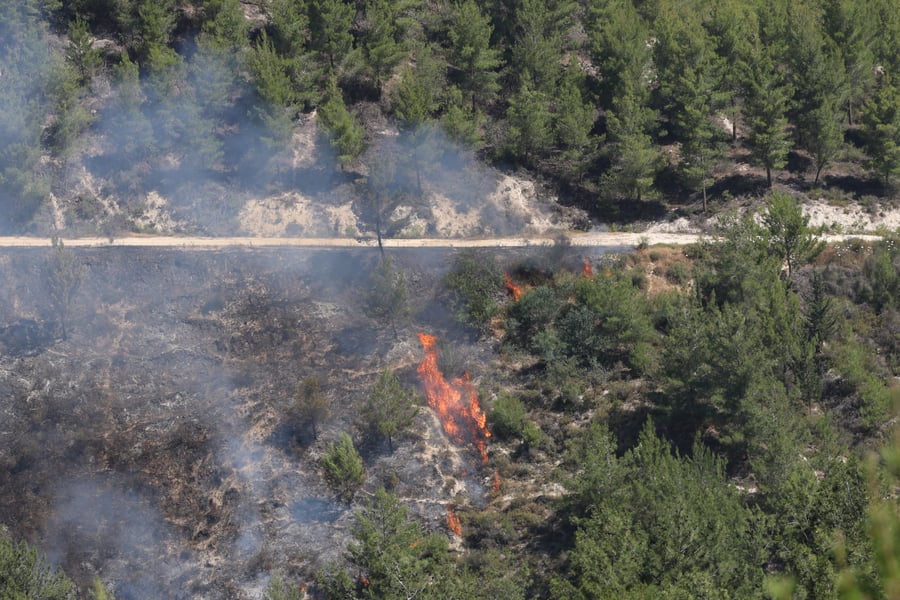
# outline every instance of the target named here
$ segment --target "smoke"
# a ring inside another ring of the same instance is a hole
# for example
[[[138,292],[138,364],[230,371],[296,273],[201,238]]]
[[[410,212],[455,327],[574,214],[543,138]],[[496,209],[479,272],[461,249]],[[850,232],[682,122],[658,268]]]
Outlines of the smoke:
[[[171,582],[183,580],[186,569],[193,563],[190,550],[182,545],[156,509],[152,491],[141,488],[140,483],[123,476],[110,473],[80,480],[59,482],[56,486],[52,515],[46,526],[47,533],[41,545],[51,563],[73,565],[90,564],[103,566],[102,579],[115,582],[115,595],[122,600],[169,597]],[[165,546],[179,551],[161,552]],[[79,573],[89,580],[90,574]]]

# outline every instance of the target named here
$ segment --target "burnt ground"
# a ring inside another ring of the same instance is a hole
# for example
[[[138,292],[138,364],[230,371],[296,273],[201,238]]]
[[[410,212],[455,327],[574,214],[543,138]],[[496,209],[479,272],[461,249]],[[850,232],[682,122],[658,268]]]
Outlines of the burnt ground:
[[[363,400],[380,369],[392,368],[413,386],[422,351],[415,334],[420,328],[448,339],[459,348],[477,385],[496,355],[470,332],[458,330],[439,296],[440,276],[450,261],[448,251],[396,251],[393,256],[406,272],[415,317],[395,333],[363,314],[363,295],[378,257],[374,250],[233,250],[220,252],[104,248],[75,250],[86,274],[72,306],[66,340],[48,301],[45,280],[46,250],[9,250],[0,255],[0,382],[0,526],[38,546],[83,587],[98,574],[120,598],[259,598],[272,569],[282,568],[292,577],[307,581],[315,570],[340,557],[353,522],[353,513],[380,484],[393,488],[431,528],[445,530],[445,503],[478,505],[490,488],[491,466],[482,467],[474,450],[450,445],[429,409],[421,410],[414,431],[396,443],[394,452],[359,435],[354,405]],[[324,483],[316,461],[341,431],[352,431],[366,459],[369,477],[353,506],[338,503]],[[291,395],[303,377],[319,376],[333,404],[332,414],[317,438],[290,417]]]

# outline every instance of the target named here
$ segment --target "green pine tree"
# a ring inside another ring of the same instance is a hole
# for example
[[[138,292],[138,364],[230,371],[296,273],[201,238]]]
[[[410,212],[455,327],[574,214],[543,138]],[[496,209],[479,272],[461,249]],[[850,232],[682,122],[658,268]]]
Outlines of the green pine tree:
[[[748,141],[754,160],[766,170],[767,186],[772,187],[772,170],[781,168],[786,164],[790,143],[788,137],[786,112],[790,96],[790,89],[776,69],[770,57],[763,50],[757,56],[751,71],[746,110],[748,123],[751,129]]]
[[[353,6],[341,0],[310,0],[308,5],[309,11],[309,29],[311,34],[310,47],[320,56],[320,62],[328,72],[333,74],[353,50],[353,37],[351,33],[351,26],[354,14]]]
[[[347,109],[335,78],[333,76],[329,81],[325,102],[318,108],[318,117],[330,144],[337,154],[337,162],[343,169],[358,158],[365,148],[364,129]]]
[[[362,459],[357,451],[349,434],[343,432],[338,441],[329,445],[327,450],[321,459],[321,463],[326,481],[339,498],[349,505],[352,501],[357,491],[365,481],[366,473]]]
[[[545,94],[534,88],[530,78],[526,76],[519,91],[510,99],[507,117],[508,124],[507,141],[507,147],[510,154],[520,159],[527,164],[536,157],[546,153],[553,139],[552,118],[549,108],[549,101]]]
[[[885,75],[873,97],[868,100],[863,109],[862,122],[866,135],[866,147],[869,158],[868,166],[877,173],[885,186],[890,185],[892,177],[900,175],[900,88],[889,75]]]
[[[394,3],[383,0],[375,0],[367,5],[366,12],[369,28],[364,36],[363,47],[364,55],[376,87],[380,90],[384,82],[390,75],[394,68],[406,54],[403,44],[398,41],[399,33],[397,25],[397,15],[394,9]]]
[[[475,0],[464,0],[455,6],[454,19],[449,32],[450,46],[450,71],[451,77],[471,100],[473,113],[479,103],[483,104],[492,100],[499,89],[498,79],[499,75],[498,70],[502,63],[499,51],[491,45],[492,28],[489,16],[484,14]]]
[[[386,370],[381,373],[371,389],[367,400],[360,412],[361,421],[373,432],[377,435],[387,439],[389,450],[393,453],[393,441],[411,426],[418,412],[417,400],[413,390],[403,385],[397,376]]]
[[[649,123],[653,122],[653,111],[637,104],[636,99],[630,93],[615,99],[613,110],[607,116],[607,139],[611,162],[611,168],[604,181],[607,187],[607,191],[613,195],[641,201],[652,188],[655,176],[662,166],[662,157],[645,129]]]

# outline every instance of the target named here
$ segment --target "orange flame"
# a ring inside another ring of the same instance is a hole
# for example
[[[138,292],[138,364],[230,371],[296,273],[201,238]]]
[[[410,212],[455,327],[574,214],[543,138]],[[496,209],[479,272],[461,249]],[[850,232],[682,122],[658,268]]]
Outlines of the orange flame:
[[[583,267],[582,272],[585,277],[590,278],[593,276],[592,268],[591,263],[589,258],[585,257],[583,260]]]
[[[492,488],[494,493],[499,493],[501,489],[501,479],[498,471],[495,470],[493,476],[493,481]]]
[[[504,275],[506,279],[505,283],[505,287],[510,293],[514,301],[518,301],[522,295],[522,291],[512,280],[512,279],[508,273]]]
[[[417,369],[422,380],[429,406],[437,412],[445,432],[455,443],[465,443],[468,437],[479,451],[483,462],[487,461],[486,441],[491,435],[486,427],[487,416],[480,406],[477,391],[469,380],[468,375],[448,383],[438,367],[438,351],[435,336],[419,332],[418,336],[425,351],[425,357]]]
[[[456,515],[451,506],[447,505],[447,520],[448,528],[456,535],[462,537],[462,527],[461,522],[458,516]]]

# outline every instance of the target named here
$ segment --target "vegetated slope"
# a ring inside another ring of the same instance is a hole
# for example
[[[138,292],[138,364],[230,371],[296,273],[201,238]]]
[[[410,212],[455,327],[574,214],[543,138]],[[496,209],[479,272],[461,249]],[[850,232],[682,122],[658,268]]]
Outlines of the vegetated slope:
[[[840,529],[851,566],[874,587],[882,584],[864,526],[868,494],[860,458],[888,435],[898,366],[896,241],[834,245],[788,275],[753,219],[732,222],[721,241],[684,250],[646,248],[626,259],[555,249],[490,253],[391,250],[394,267],[404,274],[412,320],[402,312],[369,313],[382,268],[374,250],[188,252],[145,249],[72,249],[85,274],[68,312],[67,338],[62,340],[58,306],[48,302],[46,251],[9,251],[0,263],[10,284],[2,292],[3,453],[0,515],[14,535],[35,542],[84,586],[97,574],[121,597],[259,597],[277,569],[318,593],[342,580],[312,580],[331,560],[348,575],[353,595],[388,584],[373,555],[356,552],[350,565],[343,563],[347,541],[360,534],[356,517],[382,485],[422,523],[428,551],[413,552],[419,539],[398,538],[391,542],[434,592],[470,584],[463,574],[511,573],[491,580],[514,597],[589,597],[628,591],[696,594],[700,589],[760,591],[765,574],[785,574],[814,596],[831,595],[837,563],[828,550]],[[454,442],[421,398],[418,416],[389,442],[361,420],[372,386],[384,368],[417,391],[423,355],[419,330],[439,336],[438,368],[462,391],[472,381],[488,420],[487,462],[472,444]],[[349,488],[350,503],[338,501],[323,475],[321,459],[345,431],[351,433],[367,473],[362,489]],[[298,391],[309,377],[318,378],[332,411],[313,426],[296,411]],[[430,544],[433,532],[451,541],[452,552]],[[480,343],[454,316],[483,332]],[[444,571],[448,561],[463,563],[468,571]],[[437,281],[449,266],[448,289]]]
[[[751,0],[642,4],[612,0],[585,7],[566,2],[505,7],[468,2],[382,2],[360,6],[334,1],[273,0],[256,5],[235,1],[125,0],[112,9],[104,3],[50,3],[30,0],[3,7],[3,82],[2,227],[7,231],[118,233],[124,231],[284,234],[466,235],[589,225],[582,212],[554,212],[553,203],[583,208],[595,222],[622,224],[663,218],[674,209],[686,216],[764,195],[771,186],[787,188],[807,199],[873,207],[894,202],[897,170],[897,16],[890,0],[763,4]],[[517,170],[519,177],[504,176],[485,165]]]

